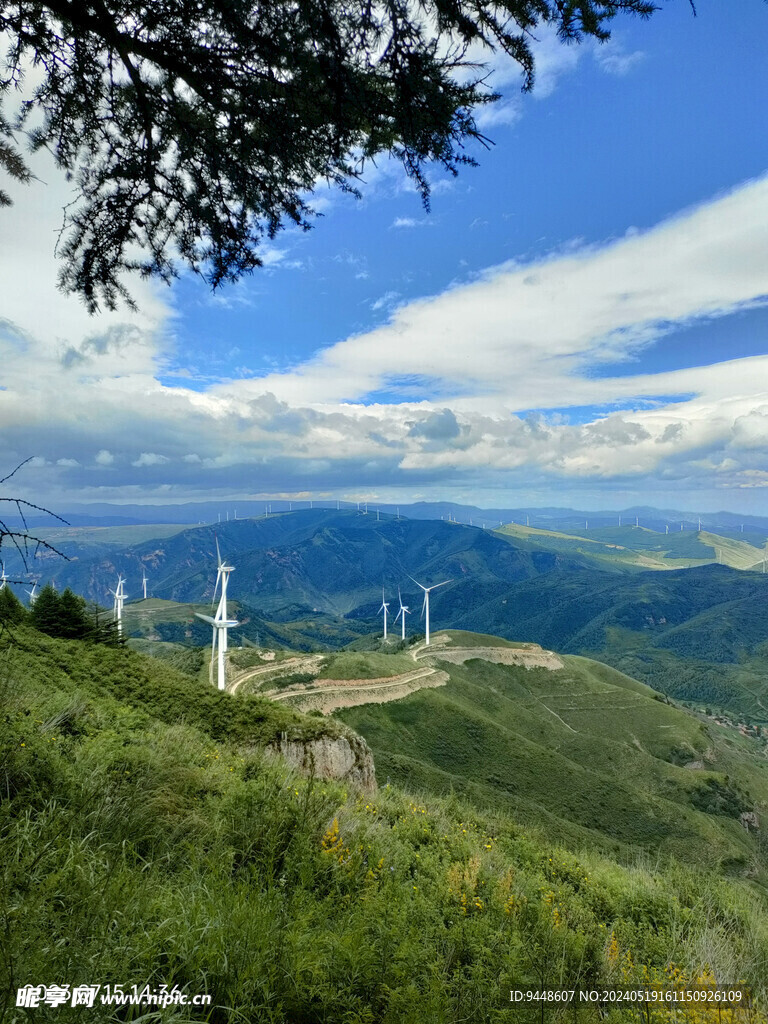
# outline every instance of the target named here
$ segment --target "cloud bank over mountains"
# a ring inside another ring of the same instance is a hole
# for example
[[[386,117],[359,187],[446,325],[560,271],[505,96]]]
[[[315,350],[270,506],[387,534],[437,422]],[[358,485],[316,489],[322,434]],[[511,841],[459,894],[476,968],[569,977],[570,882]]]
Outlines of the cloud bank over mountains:
[[[0,322],[0,427],[5,471],[29,455],[39,456],[24,477],[24,487],[41,496],[107,500],[182,500],[211,494],[316,493],[459,497],[469,491],[568,490],[709,493],[708,505],[739,505],[739,496],[768,485],[768,354],[655,372],[647,356],[660,346],[675,346],[675,331],[768,303],[768,177],[762,177],[642,232],[599,244],[575,243],[532,263],[506,262],[446,290],[396,307],[385,324],[325,348],[287,372],[209,383],[201,388],[161,383],[170,353],[183,360],[183,340],[174,336],[173,294],[146,283],[132,283],[141,313],[116,312],[91,320],[76,300],[55,291],[54,229],[67,193],[61,183],[41,191],[48,208],[33,226],[23,222],[23,204],[2,214],[17,244],[0,252],[4,297]]]

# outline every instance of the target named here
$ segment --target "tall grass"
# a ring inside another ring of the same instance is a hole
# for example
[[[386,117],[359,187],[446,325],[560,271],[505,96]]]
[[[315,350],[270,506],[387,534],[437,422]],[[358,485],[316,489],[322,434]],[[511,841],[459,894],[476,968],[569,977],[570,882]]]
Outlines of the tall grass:
[[[624,868],[604,856],[563,851],[501,813],[482,812],[454,796],[415,798],[392,786],[372,795],[292,773],[283,762],[263,758],[256,742],[216,737],[199,722],[169,721],[168,703],[158,700],[159,677],[149,686],[147,661],[127,651],[121,669],[148,685],[157,716],[125,684],[104,675],[96,692],[74,646],[49,640],[37,655],[31,647],[7,655],[2,682],[5,722],[0,748],[4,785],[0,797],[0,991],[1,1020],[155,1020],[143,1007],[22,1011],[13,1005],[16,987],[28,984],[164,984],[212,996],[211,1009],[163,1015],[162,1020],[296,1024],[417,1024],[540,1020],[540,1009],[509,1011],[509,988],[543,984],[594,987],[612,980],[611,950],[631,951],[633,968],[663,972],[672,962],[690,975],[711,965],[721,982],[737,981],[731,970],[764,993],[766,938],[764,899],[739,885],[680,865],[652,871],[646,863]],[[578,1019],[597,1022],[597,1012],[589,1009]]]

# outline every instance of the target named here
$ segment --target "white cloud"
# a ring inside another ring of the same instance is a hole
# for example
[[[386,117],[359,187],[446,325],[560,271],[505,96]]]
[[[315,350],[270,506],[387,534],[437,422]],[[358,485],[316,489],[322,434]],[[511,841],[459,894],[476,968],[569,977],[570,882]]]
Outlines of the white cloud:
[[[608,74],[623,77],[644,60],[645,54],[641,51],[634,51],[630,53],[626,53],[617,48],[606,52],[601,48],[595,51],[595,58],[599,66]]]
[[[768,219],[768,177],[666,221],[654,229],[599,246],[583,246],[532,264],[510,263],[489,269],[478,280],[399,307],[385,326],[334,345],[291,373],[272,375],[223,389],[237,397],[269,391],[292,403],[332,402],[378,390],[398,379],[408,379],[407,394],[414,395],[414,382],[423,381],[421,396],[451,395],[454,407],[512,410],[610,402],[640,394],[672,394],[686,389],[680,379],[639,381],[624,377],[595,380],[593,371],[602,364],[628,360],[677,325],[726,314],[766,301],[768,250],[764,243],[763,225]],[[379,309],[394,298],[391,293],[377,300]]]
[[[170,460],[166,456],[152,452],[142,452],[138,459],[134,460],[131,464],[136,467],[144,467],[161,465],[168,462]]]
[[[391,308],[400,296],[400,293],[396,291],[388,291],[375,300],[370,307],[373,311],[378,311],[385,308]]]
[[[762,227],[768,218],[768,177],[646,230],[600,245],[576,244],[535,263],[510,263],[490,268],[473,281],[398,307],[382,327],[338,343],[292,371],[210,385],[204,389],[159,384],[167,311],[151,294],[139,318],[91,320],[74,303],[39,284],[36,302],[11,296],[12,315],[0,326],[5,391],[0,391],[0,431],[11,466],[35,450],[41,464],[28,467],[32,501],[56,489],[78,499],[187,498],[224,488],[239,493],[351,488],[360,492],[407,486],[417,493],[450,481],[453,488],[482,479],[485,486],[631,481],[663,485],[755,491],[764,487],[768,442],[768,355],[661,373],[604,374],[616,360],[626,364],[675,327],[765,302],[768,261]],[[588,423],[570,424],[561,409],[592,405],[615,411],[594,412]],[[389,308],[400,296],[391,292],[376,299],[376,309]],[[365,401],[370,392],[389,393],[390,403]],[[3,250],[0,265],[13,275],[13,262]]]

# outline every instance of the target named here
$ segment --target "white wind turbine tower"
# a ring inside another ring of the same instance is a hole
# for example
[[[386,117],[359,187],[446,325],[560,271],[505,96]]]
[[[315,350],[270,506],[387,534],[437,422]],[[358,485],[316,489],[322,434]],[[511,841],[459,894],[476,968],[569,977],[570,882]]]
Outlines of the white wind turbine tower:
[[[8,577],[5,570],[4,562],[2,562],[2,574],[0,577],[0,590],[5,588]]]
[[[387,620],[388,610],[389,604],[385,600],[384,589],[382,589],[382,605],[380,609],[379,608],[379,613],[383,611],[384,615],[384,626],[383,639],[386,640],[387,638]]]
[[[432,590],[447,584],[453,581],[452,579],[440,583],[427,588],[410,576],[408,577],[424,591],[424,601],[421,613],[425,613],[425,645],[428,646],[430,642],[429,600],[429,594]]]
[[[406,628],[405,621],[406,613],[409,613],[409,608],[403,605],[400,588],[398,588],[398,595],[400,608],[394,621],[395,621],[402,616],[401,625],[401,639],[405,641],[405,632]]]
[[[126,596],[124,589],[125,580],[119,574],[118,581],[116,590],[110,590],[114,597],[113,612],[117,626],[118,635],[122,635],[122,615],[123,607]]]
[[[225,655],[228,647],[227,638],[227,630],[238,625],[238,621],[227,617],[227,606],[226,602],[228,578],[235,567],[223,564],[217,538],[216,545],[218,563],[217,570],[217,577],[214,591],[213,600],[221,582],[221,596],[216,612],[213,617],[200,613],[195,613],[198,618],[211,624],[213,630],[212,639],[212,650],[210,668],[210,676],[212,681],[214,659],[218,651],[218,661],[217,684],[219,690],[224,690],[226,686],[225,671]]]
[[[142,584],[143,588],[143,598],[146,602],[147,598],[147,585],[148,579],[146,576],[145,572],[143,572]]]

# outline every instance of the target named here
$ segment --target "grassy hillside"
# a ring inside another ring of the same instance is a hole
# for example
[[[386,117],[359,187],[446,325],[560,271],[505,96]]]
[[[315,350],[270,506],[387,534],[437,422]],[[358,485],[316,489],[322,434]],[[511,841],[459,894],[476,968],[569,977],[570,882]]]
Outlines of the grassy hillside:
[[[614,851],[638,847],[768,879],[761,837],[747,831],[739,820],[743,812],[768,810],[768,767],[761,744],[666,704],[648,687],[606,666],[581,658],[566,656],[561,670],[494,664],[478,658],[457,665],[446,661],[438,650],[431,660],[451,676],[446,686],[420,692],[393,703],[356,707],[337,712],[337,716],[365,737],[374,751],[378,777],[411,786],[467,793],[490,806],[503,806],[522,820],[547,824],[548,830],[568,841],[589,841]],[[464,647],[466,634],[449,634]]]
[[[740,569],[760,568],[766,553],[762,536],[724,535],[709,531],[688,530],[660,533],[642,526],[604,526],[567,532],[529,527],[511,523],[499,528],[493,533],[518,542],[523,541],[542,550],[559,551],[572,556],[586,556],[598,567],[611,571],[618,568],[666,570],[689,567],[714,562]]]
[[[459,626],[534,641],[558,650],[590,655],[644,680],[673,697],[712,704],[768,725],[768,654],[765,625],[768,620],[768,574],[741,572],[714,564],[691,569],[626,575],[590,572],[549,573],[473,602],[458,589],[452,597],[466,609],[452,620]]]
[[[168,1009],[161,1014],[134,1007],[89,1009],[89,1019],[336,1024],[540,1021],[541,1007],[509,1009],[509,988],[540,984],[596,986],[744,978],[764,998],[768,932],[762,891],[678,864],[663,868],[639,862],[627,867],[596,853],[568,853],[539,832],[522,828],[503,808],[484,812],[455,797],[414,799],[393,786],[371,796],[301,777],[259,754],[259,741],[277,728],[334,730],[334,723],[292,715],[207,689],[132,651],[107,651],[45,638],[20,630],[12,647],[3,646],[0,680],[5,717],[0,753],[0,1020],[27,1020],[12,1004],[17,986],[45,983],[177,986],[187,995],[209,994],[212,1005],[197,1013]],[[82,1021],[83,1012],[66,1006],[32,1011],[28,1019]],[[698,1009],[675,1019],[715,1024],[721,1017]],[[598,1024],[598,1009],[586,1006],[573,1019]],[[646,1020],[659,1024],[669,1017],[653,1008]]]

